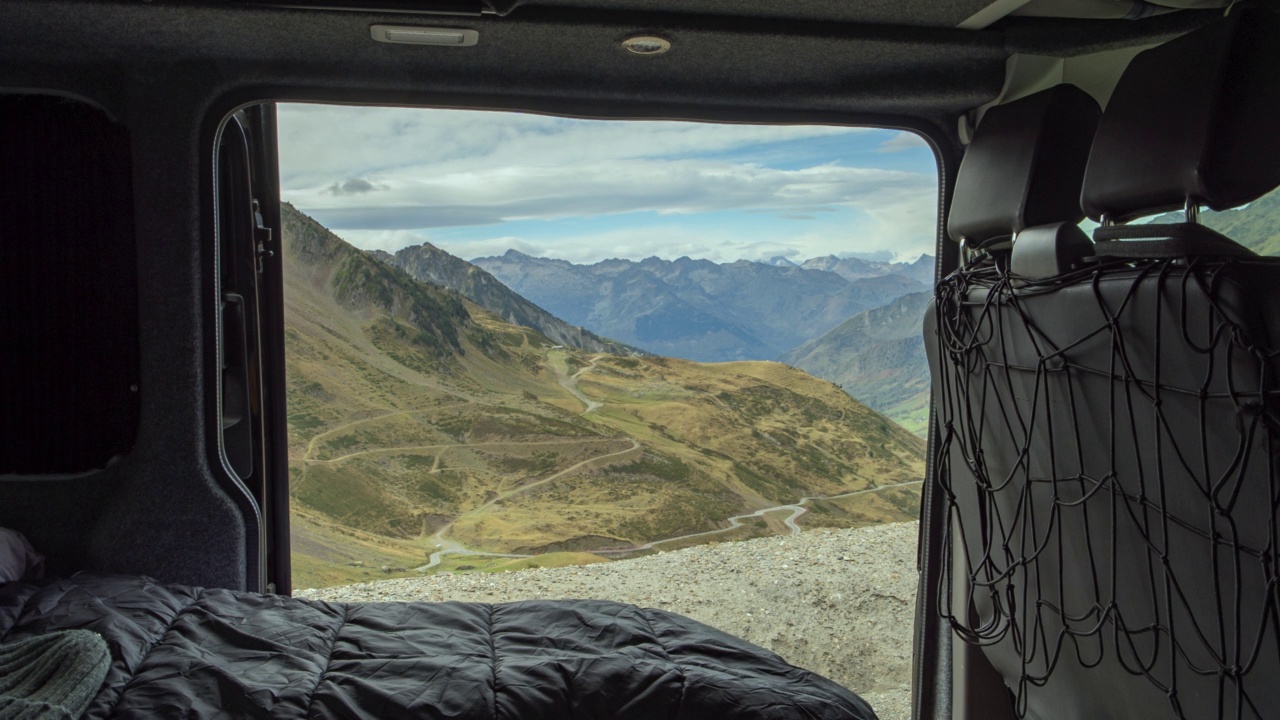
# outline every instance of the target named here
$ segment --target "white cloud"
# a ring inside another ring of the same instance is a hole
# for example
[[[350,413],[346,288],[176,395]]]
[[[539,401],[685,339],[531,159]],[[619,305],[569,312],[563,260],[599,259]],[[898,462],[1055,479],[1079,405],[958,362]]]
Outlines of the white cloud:
[[[375,183],[365,178],[351,178],[341,182],[335,182],[320,192],[334,196],[344,196],[357,195],[389,189],[388,187],[379,183]]]
[[[882,253],[881,257],[914,260],[922,253],[933,253],[932,237],[909,241],[898,235],[878,233],[878,222],[872,217],[855,227],[780,234],[767,229],[754,232],[736,227],[710,229],[673,223],[644,227],[626,227],[596,232],[567,233],[550,240],[505,235],[464,240],[445,239],[401,231],[337,231],[340,236],[359,247],[393,252],[402,247],[429,242],[454,255],[469,260],[479,257],[500,255],[511,249],[536,257],[552,257],[578,263],[592,263],[611,258],[639,260],[653,256],[671,259],[686,256],[720,262],[732,262],[739,259],[760,260],[781,256],[797,261],[827,255],[845,256],[855,249],[861,254]]]
[[[923,147],[929,147],[927,141],[921,136],[913,132],[901,131],[889,139],[884,141],[879,145],[878,150],[883,153],[888,153],[899,152],[911,149]]]
[[[343,181],[354,174],[392,174],[413,177],[425,172],[459,173],[516,166],[555,167],[712,153],[761,143],[863,132],[861,128],[818,126],[737,125],[726,131],[725,125],[693,122],[600,122],[527,114],[472,111],[425,111],[421,109],[282,104],[278,107],[282,185],[287,190],[313,189]]]
[[[935,181],[918,173],[832,165],[786,170],[718,161],[688,160],[636,160],[621,166],[604,163],[554,166],[517,166],[414,177],[382,177],[383,189],[373,199],[367,193],[332,193],[329,188],[284,193],[285,199],[305,210],[324,210],[325,219],[335,228],[400,229],[492,224],[515,220],[567,218],[648,211],[664,214],[689,214],[730,210],[773,211],[807,214],[815,206],[840,205],[879,210],[896,207],[904,195],[932,194]]]
[[[602,122],[506,113],[328,106],[281,105],[280,112],[282,196],[362,248],[392,251],[428,240],[463,258],[499,254],[509,248],[582,262],[614,257],[689,256],[725,261],[783,256],[802,259],[819,255],[882,251],[907,256],[932,251],[936,209],[936,179],[932,173],[861,167],[786,157],[791,146],[773,150],[765,165],[748,161],[760,145],[859,133],[863,129],[819,126],[734,126],[681,122]],[[553,240],[525,237],[503,222],[594,218],[640,212],[672,218],[670,224],[593,232],[567,231]],[[729,210],[744,214],[728,228],[708,231],[704,223],[681,223],[682,218]],[[923,144],[913,133],[900,133],[877,145],[875,135],[860,144],[863,149],[893,151]],[[429,230],[446,227],[475,229],[448,235],[468,240],[435,240]],[[839,208],[855,211],[856,228],[832,219]],[[745,213],[765,213],[788,222],[755,223]],[[754,224],[768,224],[769,231],[752,232]]]
[[[437,196],[453,197],[457,205],[380,207],[367,206],[325,211],[318,215],[347,240],[365,249],[394,250],[428,241],[462,258],[501,254],[510,247],[533,256],[550,256],[577,262],[593,262],[611,257],[638,259],[654,255],[670,259],[684,255],[724,262],[740,259],[765,259],[778,255],[802,259],[824,255],[884,251],[912,259],[925,252],[932,253],[936,228],[936,181],[917,174],[829,166],[796,172],[758,169],[739,178],[727,173],[713,184],[700,172],[679,183],[680,173],[665,173],[654,167],[654,177],[670,177],[667,183],[652,183],[633,176],[628,182],[595,176],[547,181],[548,189],[540,192],[541,183],[476,183],[454,197],[447,188],[435,188]],[[602,231],[566,231],[554,240],[530,239],[503,232],[502,219],[553,218],[569,215],[595,215],[653,209],[670,222]],[[811,220],[789,221],[781,232],[774,223],[761,230],[749,222],[708,229],[705,224],[684,222],[684,217],[703,211],[750,208],[806,208],[821,201],[855,210],[862,221],[852,226],[846,216],[827,212],[806,214]],[[445,226],[461,220],[460,213],[470,213],[475,223],[492,222],[495,235],[466,241],[448,240],[398,228]]]

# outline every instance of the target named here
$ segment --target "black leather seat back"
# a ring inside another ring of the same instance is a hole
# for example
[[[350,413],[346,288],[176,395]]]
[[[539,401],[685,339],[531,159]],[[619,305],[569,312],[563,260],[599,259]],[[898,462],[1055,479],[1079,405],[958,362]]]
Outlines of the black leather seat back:
[[[1273,289],[1280,270],[1273,260],[1210,255],[1160,258],[1077,258],[1026,277],[993,265],[963,269],[942,282],[926,330],[941,437],[934,474],[951,506],[954,626],[961,638],[980,645],[1016,696],[1020,713],[1036,718],[1269,718],[1280,705],[1280,655],[1276,513],[1280,503],[1280,358],[1280,298]],[[1280,73],[1252,62],[1280,45],[1280,24],[1270,11],[1235,12],[1225,20],[1138,56],[1119,85],[1099,128],[1083,184],[1084,205],[1091,213],[1120,218],[1182,205],[1186,195],[1210,204],[1260,196],[1280,183],[1280,175],[1254,169],[1252,155],[1280,150],[1280,114],[1272,113],[1263,128],[1255,101],[1280,87]],[[1203,132],[1153,132],[1170,114],[1205,103]],[[1220,153],[1224,136],[1255,151]],[[1138,155],[1161,159],[1145,165],[1134,160]],[[1241,95],[1234,86],[1265,89]],[[1229,169],[1250,157],[1239,174]]]

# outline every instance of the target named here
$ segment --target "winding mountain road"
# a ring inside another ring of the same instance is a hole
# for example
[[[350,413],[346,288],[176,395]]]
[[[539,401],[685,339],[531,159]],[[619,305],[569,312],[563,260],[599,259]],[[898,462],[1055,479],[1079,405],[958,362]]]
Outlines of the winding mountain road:
[[[345,455],[328,459],[314,459],[308,458],[306,462],[319,464],[336,463],[360,456],[373,454],[390,453],[398,453],[423,450],[445,450],[457,448],[517,447],[613,442],[621,439],[613,437],[595,438],[590,437],[580,438],[567,437],[563,439],[542,441],[503,441],[467,443],[435,444],[397,447],[377,448],[355,452]]]
[[[642,450],[641,444],[633,438],[628,438],[632,444],[630,448],[586,459],[544,478],[505,491],[449,522],[434,533],[431,540],[437,549],[430,554],[428,563],[414,569],[418,572],[425,572],[440,565],[446,555],[479,556],[514,558],[528,558],[532,555],[493,552],[473,549],[445,536],[458,520],[483,511],[511,497],[545,485],[591,464]],[[748,513],[727,518],[727,526],[713,530],[679,535],[629,547],[608,548],[589,551],[599,555],[620,555],[645,551],[664,544],[721,534],[742,527],[746,520],[784,511],[789,514],[781,520],[793,536],[803,531],[796,521],[808,511],[807,505],[815,501],[840,499],[923,483],[918,480],[891,484],[829,496],[806,496],[793,503],[764,508]],[[602,407],[604,403],[588,397],[577,388],[580,375],[597,367],[602,354],[595,354],[588,365],[569,375],[563,356],[551,365],[561,386],[586,406],[581,415],[586,415]],[[336,462],[362,453],[353,454],[322,462]],[[443,446],[422,446],[414,449],[427,449]]]
[[[611,458],[634,452],[641,448],[641,444],[633,438],[626,438],[632,443],[632,447],[622,450],[586,459],[540,480],[517,487],[501,493],[469,513],[477,512],[500,502],[512,496],[546,484],[588,465]]]
[[[793,535],[799,534],[802,528],[794,521],[809,510],[804,506],[816,500],[832,500],[861,495],[898,487],[920,484],[924,481],[909,481],[829,496],[805,496],[795,503],[764,508],[750,513],[727,518],[728,526],[714,530],[687,534],[658,540],[627,548],[610,548],[590,551],[599,555],[612,555],[632,553],[651,549],[661,544],[724,533],[742,526],[745,519],[763,516],[770,513],[786,510],[791,512],[783,521]]]
[[[478,555],[517,558],[531,557],[530,555],[510,554],[472,550],[453,540],[447,539],[445,535],[459,519],[485,510],[513,496],[547,484],[591,464],[641,450],[641,444],[634,439],[628,438],[632,444],[630,448],[586,459],[540,480],[516,487],[501,493],[443,526],[432,537],[432,542],[440,549],[430,555],[429,563],[414,569],[420,572],[424,572],[439,564],[445,554]]]
[[[587,408],[579,415],[586,415],[602,407],[603,403],[587,396],[578,389],[577,385],[578,379],[584,372],[595,369],[602,355],[597,353],[591,359],[590,363],[571,375],[567,374],[567,368],[561,372],[557,366],[558,383],[576,398],[585,404]]]
[[[891,484],[829,496],[805,496],[795,503],[764,508],[753,512],[727,518],[728,526],[714,530],[687,534],[657,540],[636,546],[621,548],[609,548],[587,551],[597,555],[619,555],[645,551],[666,543],[720,534],[741,527],[746,519],[763,516],[771,513],[785,510],[791,513],[782,521],[794,536],[803,531],[795,521],[808,511],[807,505],[814,501],[841,499],[900,487],[922,484],[921,480]],[[515,558],[528,558],[532,555],[508,554],[473,550],[442,536],[454,523],[451,522],[436,533],[432,540],[440,550],[431,554],[429,563],[414,569],[420,573],[439,565],[445,554],[474,555]],[[487,503],[476,510],[487,507],[505,498],[549,481],[584,464],[602,458],[593,458],[536,483],[517,488]]]

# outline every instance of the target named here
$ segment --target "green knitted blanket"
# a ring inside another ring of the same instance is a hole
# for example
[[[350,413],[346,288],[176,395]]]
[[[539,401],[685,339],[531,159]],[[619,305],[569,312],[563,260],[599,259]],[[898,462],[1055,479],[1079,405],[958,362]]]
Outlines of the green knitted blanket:
[[[103,682],[111,661],[108,645],[98,634],[85,630],[70,630],[43,635],[0,645],[0,717],[9,720],[75,720],[81,716]]]

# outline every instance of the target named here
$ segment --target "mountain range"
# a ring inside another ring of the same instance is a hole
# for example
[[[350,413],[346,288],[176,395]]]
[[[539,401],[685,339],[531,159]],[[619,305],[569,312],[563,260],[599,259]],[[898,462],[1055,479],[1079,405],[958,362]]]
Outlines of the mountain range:
[[[290,485],[295,582],[299,587],[338,584],[426,569],[470,571],[589,562],[655,549],[789,532],[792,525],[849,527],[914,517],[924,467],[924,442],[824,381],[777,362],[702,363],[652,355],[631,355],[583,350],[506,319],[456,292],[416,280],[410,274],[346,243],[288,205],[283,211]],[[789,506],[807,497],[807,512],[797,520]]]
[[[784,256],[776,256],[759,262],[767,265],[785,268],[789,267],[834,272],[849,280],[854,280],[885,275],[901,275],[925,284],[933,284],[934,263],[932,256],[923,255],[912,263],[875,261],[851,256],[843,258],[832,255],[807,259],[798,263]]]
[[[803,269],[833,272],[850,281],[887,275],[900,275],[929,286],[933,284],[935,267],[934,258],[929,255],[922,255],[913,263],[896,263],[867,260],[855,257],[840,257],[829,255],[805,260],[797,266]]]
[[[914,263],[873,263],[853,258],[818,258],[804,262],[811,267],[744,261],[723,264],[684,257],[670,262],[656,257],[638,261],[613,259],[587,265],[530,256],[511,249],[502,256],[479,258],[472,261],[522,296],[568,322],[653,353],[707,362],[774,359],[831,329],[854,314],[883,305],[903,295],[924,290],[932,277],[933,257],[924,256]]]
[[[578,326],[571,325],[514,292],[487,272],[428,243],[403,248],[393,255],[380,250],[369,253],[382,262],[400,269],[417,281],[454,291],[493,313],[509,323],[533,329],[557,343],[592,352],[605,352],[624,355],[640,354],[637,349],[595,334]]]

